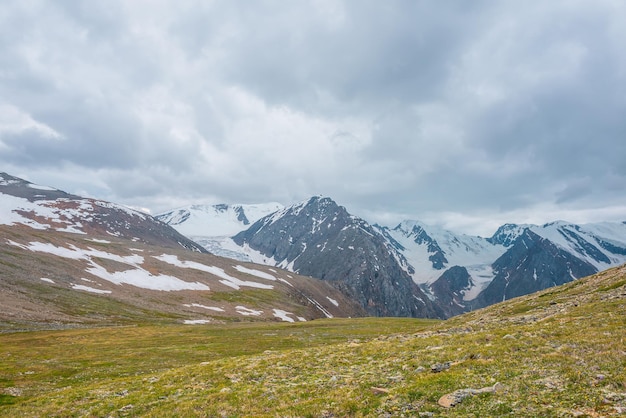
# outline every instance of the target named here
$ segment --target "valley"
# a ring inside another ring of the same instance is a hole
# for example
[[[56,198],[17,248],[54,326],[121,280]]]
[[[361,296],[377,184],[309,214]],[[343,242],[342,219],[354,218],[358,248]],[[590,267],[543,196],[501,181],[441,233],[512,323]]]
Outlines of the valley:
[[[502,303],[441,322],[406,318],[323,319],[299,324],[247,323],[207,326],[149,325],[0,334],[0,416],[277,416],[524,416],[622,416],[626,411],[626,354],[623,343],[626,312],[626,269],[616,268],[555,288]]]
[[[220,257],[153,217],[109,202],[86,199],[3,174],[0,186],[0,417],[68,416],[382,416],[618,416],[626,414],[626,355],[623,330],[626,325],[626,267],[611,267],[624,261],[622,224],[518,226],[506,225],[490,238],[459,236],[410,221],[392,229],[368,224],[328,198],[317,197],[266,215],[258,204],[249,220],[244,207],[217,206],[207,210],[230,216],[229,231],[242,230],[235,235],[221,238],[258,257],[253,260]],[[431,274],[427,280],[415,279],[421,272]],[[178,211],[178,220],[191,218]]]

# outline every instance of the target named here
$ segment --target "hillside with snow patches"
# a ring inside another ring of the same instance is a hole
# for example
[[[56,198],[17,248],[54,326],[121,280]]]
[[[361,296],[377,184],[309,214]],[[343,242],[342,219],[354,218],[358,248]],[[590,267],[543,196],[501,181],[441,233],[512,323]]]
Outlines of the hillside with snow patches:
[[[626,263],[626,222],[607,222],[579,225],[559,221],[541,225],[504,224],[489,238],[460,234],[416,221],[404,221],[394,227],[374,225],[349,213],[329,198],[315,197],[287,207],[274,203],[250,205],[191,205],[153,217],[114,203],[72,195],[51,187],[38,185],[0,172],[0,226],[6,235],[4,242],[5,255],[19,251],[78,263],[85,277],[69,276],[62,280],[43,275],[38,283],[60,284],[65,288],[101,295],[111,295],[116,286],[131,286],[148,291],[204,291],[208,289],[274,289],[274,284],[257,280],[277,274],[243,265],[250,262],[320,279],[331,285],[315,298],[295,296],[320,311],[330,312],[339,298],[357,304],[371,315],[447,317],[570,281]],[[16,239],[8,231],[26,231],[22,228],[42,233],[81,236],[83,240],[68,244],[68,240]],[[231,260],[224,267],[179,256],[174,250],[208,252]],[[109,252],[95,249],[93,245],[118,246],[120,239],[126,247],[154,246],[172,250],[152,252],[150,257],[133,251]],[[196,281],[181,280],[191,270],[208,276]],[[186,306],[198,309],[198,305],[217,307],[194,300]],[[356,305],[347,309],[343,314],[354,315]],[[289,291],[286,277],[279,281]],[[257,271],[256,278],[250,278],[251,270]],[[173,267],[176,273],[166,274]]]
[[[333,316],[362,316],[364,311],[333,287],[321,281],[265,266],[245,263],[212,255],[166,224],[148,215],[113,203],[71,195],[51,187],[39,186],[0,172],[0,307],[0,329],[42,324],[47,327],[57,324],[79,324],[126,323],[136,321],[158,321],[196,324],[244,318],[293,322]]]

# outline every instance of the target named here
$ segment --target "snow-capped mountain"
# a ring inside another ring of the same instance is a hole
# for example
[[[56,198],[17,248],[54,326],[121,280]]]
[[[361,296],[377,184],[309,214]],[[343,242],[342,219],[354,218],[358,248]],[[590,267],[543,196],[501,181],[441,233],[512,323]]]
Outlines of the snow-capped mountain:
[[[504,300],[568,282],[616,266],[626,263],[626,222],[609,222],[577,225],[561,221],[557,221],[540,226],[534,225],[506,225],[500,228],[489,241],[509,243],[507,251],[493,263],[494,278],[489,284],[471,303],[474,307],[486,306]]]
[[[365,221],[348,213],[346,209],[328,198],[315,197],[278,211],[259,220],[248,229],[233,237],[233,241],[255,261],[277,266],[302,274],[329,281],[351,298],[359,302],[371,315],[386,316],[405,316],[440,317],[444,315],[418,287],[389,250],[385,238]]]
[[[407,219],[394,227],[372,226],[337,206],[331,199],[316,197],[292,206],[278,210],[230,238],[226,237],[208,240],[195,239],[211,252],[233,258],[280,267],[327,280],[331,277],[350,276],[361,253],[368,253],[374,262],[366,265],[378,272],[386,270],[385,277],[389,278],[409,276],[436,305],[435,311],[442,310],[449,316],[570,281],[626,262],[626,223],[617,222],[576,225],[560,221],[541,225],[504,224],[489,238],[461,234]],[[363,299],[353,282],[348,292],[365,306],[372,303]],[[366,231],[371,237],[372,246],[348,231]],[[401,305],[401,309],[387,311],[399,316],[408,305]],[[382,309],[369,307],[372,314],[384,314]],[[386,304],[390,302],[391,294],[386,294]]]
[[[391,247],[404,257],[407,263],[404,267],[419,284],[439,300],[448,311],[459,313],[471,306],[480,307],[570,281],[626,262],[626,223],[604,223],[576,225],[560,221],[541,225],[526,225],[506,224],[501,227],[489,238],[459,234],[413,221],[404,221],[392,229],[379,227],[380,232],[392,243]],[[463,267],[467,273],[467,278],[455,267]],[[455,280],[451,281],[449,272],[453,268]]]
[[[253,223],[263,217],[284,208],[281,204],[272,202],[263,204],[249,205],[238,204],[232,205],[225,204],[209,205],[192,205],[180,208],[164,213],[154,216],[173,227],[181,233],[189,237],[230,237],[246,229]]]
[[[528,230],[553,243],[580,259],[592,265],[599,271],[618,265],[626,263],[626,222],[606,222],[578,225],[562,221],[556,221],[539,226],[535,225],[506,225],[498,229],[490,241],[494,243],[499,241],[505,244],[510,241],[509,248],[516,239]]]
[[[242,261],[253,261],[232,242],[231,237],[246,229],[252,224],[263,217],[284,208],[281,204],[273,202],[272,203],[254,204],[247,205],[243,204],[191,205],[156,215],[155,217],[171,226],[179,232],[193,240],[211,253],[220,256],[228,257]]]
[[[472,278],[472,285],[464,291],[469,293],[478,291],[495,276],[490,265],[506,251],[506,247],[498,243],[493,243],[482,237],[459,234],[437,227],[427,225],[420,222],[407,220],[402,222],[393,228],[378,227],[382,234],[401,246],[397,249],[409,264],[405,268],[411,275],[414,281],[421,285],[427,285],[434,282],[449,268],[455,266],[462,266],[466,268]]]

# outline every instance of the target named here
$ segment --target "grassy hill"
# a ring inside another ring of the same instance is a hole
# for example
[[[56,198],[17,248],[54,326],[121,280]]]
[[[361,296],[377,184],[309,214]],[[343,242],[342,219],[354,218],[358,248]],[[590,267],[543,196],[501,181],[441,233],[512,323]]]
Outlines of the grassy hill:
[[[520,416],[575,417],[623,416],[626,412],[626,268],[622,267],[442,322],[395,318],[327,319],[295,324],[245,323],[201,326],[153,325],[0,334],[0,416],[165,416],[306,416],[329,417],[352,416]]]

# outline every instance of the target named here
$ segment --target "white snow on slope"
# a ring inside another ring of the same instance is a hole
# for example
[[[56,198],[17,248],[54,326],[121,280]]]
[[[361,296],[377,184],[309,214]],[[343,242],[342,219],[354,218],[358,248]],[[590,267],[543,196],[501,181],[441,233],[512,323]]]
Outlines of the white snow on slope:
[[[50,218],[52,222],[58,222],[58,215],[51,209],[31,202],[26,199],[0,193],[0,224],[7,225],[23,224],[32,228],[42,230],[50,228],[50,225],[40,223],[27,218],[18,212],[31,212],[39,216],[46,218]]]
[[[194,320],[184,320],[184,324],[191,325],[200,325],[209,323],[212,321],[205,319],[198,319]]]
[[[210,290],[208,286],[198,282],[186,282],[175,277],[161,274],[155,275],[141,268],[137,268],[118,272],[109,272],[103,267],[97,264],[92,261],[92,267],[86,269],[87,272],[95,276],[116,284],[129,284],[137,287],[151,290],[166,291],[191,290]]]
[[[295,320],[288,315],[294,315],[294,314],[283,310],[277,309],[273,309],[273,316],[282,320],[282,321],[289,322],[295,322]]]
[[[235,308],[237,312],[241,315],[246,316],[259,316],[263,314],[263,311],[250,309],[243,306],[236,306]]]
[[[242,266],[240,265],[233,266],[237,271],[261,278],[268,280],[274,281],[278,280],[274,276],[268,273],[254,269],[250,269]]]
[[[159,260],[178,267],[193,269],[209,273],[222,278],[219,282],[234,289],[238,290],[242,287],[250,287],[264,289],[273,289],[272,285],[263,284],[251,281],[244,281],[229,275],[222,269],[218,267],[205,265],[197,262],[180,260],[174,255],[162,254],[164,255],[153,257]]]
[[[613,222],[591,223],[578,226],[562,221],[557,221],[540,226],[534,225],[529,226],[529,229],[541,237],[549,240],[568,252],[596,267],[600,271],[607,269],[614,266],[626,263],[626,255],[622,254],[615,254],[604,248],[600,245],[598,240],[603,241],[621,248],[626,248],[626,224],[622,223]],[[596,260],[590,253],[582,247],[587,245],[592,246],[609,260],[609,262]],[[572,237],[568,234],[574,234],[583,240],[582,244]]]
[[[412,275],[414,281],[419,284],[431,283],[440,277],[447,268],[457,265],[466,267],[472,278],[478,287],[491,281],[494,276],[490,266],[496,260],[507,250],[504,246],[492,244],[485,239],[480,237],[454,233],[438,227],[429,226],[417,221],[403,221],[396,230],[387,230],[391,236],[407,250],[401,252],[416,272]],[[417,244],[412,231],[415,226],[420,227],[439,245],[448,261],[443,270],[434,269],[429,257],[433,254],[428,251],[428,244]]]
[[[218,307],[206,306],[201,304],[193,303],[191,304],[185,304],[182,306],[189,307],[194,307],[201,308],[214,311],[217,312],[224,312],[224,309]]]
[[[48,186],[36,185],[38,184],[29,183],[28,186],[29,187],[33,189],[47,191],[56,191],[57,189]]]
[[[85,234],[83,230],[83,222],[93,221],[93,213],[97,206],[123,211],[133,216],[137,216],[145,219],[147,215],[121,205],[90,199],[74,200],[66,199],[30,201],[26,199],[6,194],[0,192],[0,224],[9,225],[21,224],[39,230],[53,229],[62,232]],[[28,218],[36,218],[34,220]]]
[[[223,237],[232,236],[246,229],[257,220],[282,208],[281,204],[272,202],[272,203],[244,205],[193,205],[180,208],[157,215],[159,219],[173,227],[182,234],[188,237]],[[245,224],[241,219],[240,213],[244,214],[249,223]]]
[[[109,294],[113,291],[98,289],[87,286],[75,284],[72,284],[72,289],[77,290],[87,291],[87,292],[99,294]]]
[[[141,288],[162,291],[193,290],[209,290],[208,286],[198,282],[187,282],[172,276],[164,275],[154,275],[139,266],[143,261],[143,257],[136,255],[122,256],[91,249],[85,250],[72,246],[68,248],[55,246],[49,243],[32,242],[27,245],[20,244],[9,240],[8,244],[35,252],[42,252],[70,259],[87,261],[90,267],[86,268],[86,272],[102,279],[119,285],[128,284]],[[108,259],[128,265],[131,269],[118,272],[109,272],[94,261],[92,257]]]

